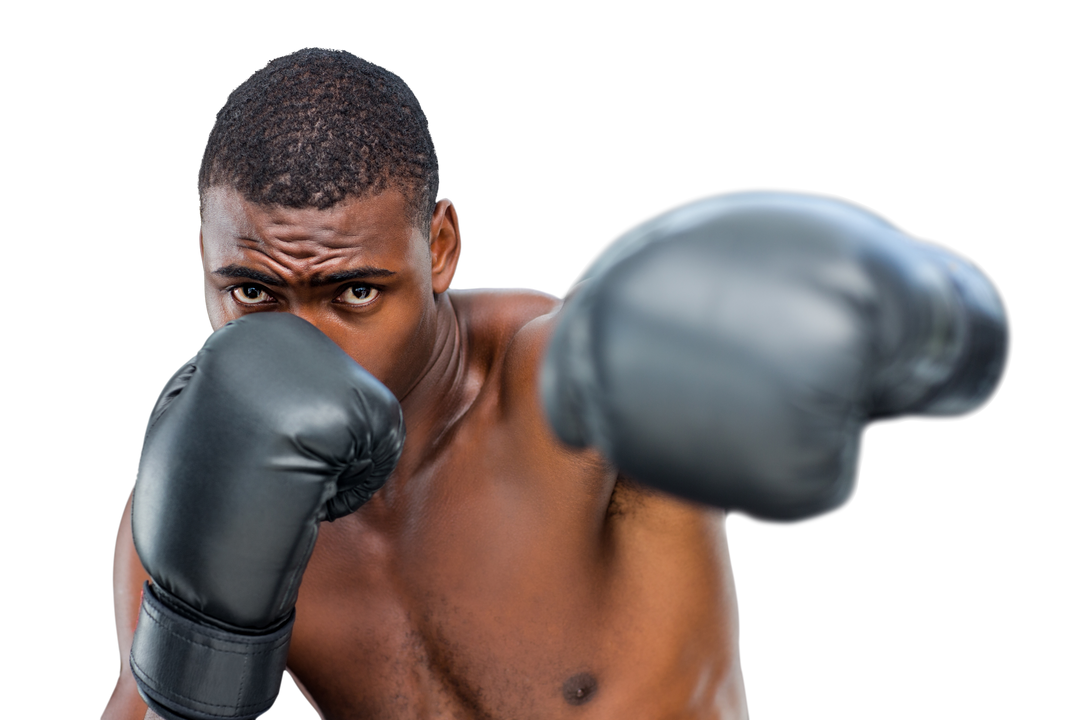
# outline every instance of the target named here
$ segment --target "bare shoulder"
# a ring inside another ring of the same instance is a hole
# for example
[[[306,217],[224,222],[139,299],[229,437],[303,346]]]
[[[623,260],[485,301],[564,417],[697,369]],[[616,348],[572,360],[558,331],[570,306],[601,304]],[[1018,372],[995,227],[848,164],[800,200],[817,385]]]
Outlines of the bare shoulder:
[[[473,360],[487,365],[497,377],[507,369],[506,362],[517,363],[522,360],[521,354],[527,344],[537,355],[542,348],[531,347],[546,344],[546,334],[537,331],[550,324],[563,301],[539,291],[517,290],[468,290],[451,292],[450,298],[469,347],[469,353]]]
[[[562,304],[561,300],[545,293],[528,290],[476,289],[450,291],[449,296],[460,321],[467,329],[471,340],[475,339],[484,344],[490,340],[512,341],[514,335],[524,326],[534,320],[554,313]]]
[[[451,293],[451,300],[470,346],[469,353],[473,360],[484,364],[491,370],[487,376],[492,381],[492,390],[498,393],[498,404],[504,416],[512,416],[530,423],[541,422],[538,382],[541,361],[562,301],[545,293],[523,290],[470,290]]]

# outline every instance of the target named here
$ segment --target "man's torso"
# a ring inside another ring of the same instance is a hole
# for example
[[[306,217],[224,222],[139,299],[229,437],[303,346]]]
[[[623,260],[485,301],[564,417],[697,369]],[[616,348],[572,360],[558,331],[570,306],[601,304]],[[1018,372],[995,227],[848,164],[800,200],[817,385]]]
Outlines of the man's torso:
[[[437,414],[445,420],[425,438],[425,447],[408,450],[389,484],[357,513],[323,526],[300,591],[289,663],[294,676],[327,718],[743,717],[745,710],[738,659],[736,606],[721,515],[621,481],[596,455],[561,447],[545,426],[535,388],[540,357],[556,301],[533,294],[457,293],[452,300],[459,322],[461,397],[449,398]]]

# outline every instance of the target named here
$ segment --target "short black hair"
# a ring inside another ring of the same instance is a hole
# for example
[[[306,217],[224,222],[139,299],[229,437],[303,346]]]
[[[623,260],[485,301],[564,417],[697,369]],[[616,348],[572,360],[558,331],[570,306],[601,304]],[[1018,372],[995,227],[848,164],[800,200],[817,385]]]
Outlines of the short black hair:
[[[369,196],[393,187],[403,192],[417,227],[429,228],[438,193],[438,165],[426,118],[412,91],[397,75],[346,52],[308,48],[271,61],[231,93],[209,136],[198,179],[201,208],[209,188],[221,185],[237,189],[249,202],[298,208],[329,208],[347,198]]]

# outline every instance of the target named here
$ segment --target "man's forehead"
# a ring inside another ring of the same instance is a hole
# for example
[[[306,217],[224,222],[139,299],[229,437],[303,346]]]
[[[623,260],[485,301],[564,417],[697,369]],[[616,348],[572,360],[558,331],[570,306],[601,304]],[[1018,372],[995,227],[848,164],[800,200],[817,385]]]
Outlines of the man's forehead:
[[[259,243],[272,242],[315,242],[330,247],[350,247],[370,243],[397,242],[411,239],[420,232],[414,225],[403,192],[391,188],[372,196],[348,198],[330,208],[322,209],[312,207],[298,208],[259,204],[246,200],[238,190],[225,186],[209,188],[204,195],[202,230],[205,241],[230,243],[238,241]]]

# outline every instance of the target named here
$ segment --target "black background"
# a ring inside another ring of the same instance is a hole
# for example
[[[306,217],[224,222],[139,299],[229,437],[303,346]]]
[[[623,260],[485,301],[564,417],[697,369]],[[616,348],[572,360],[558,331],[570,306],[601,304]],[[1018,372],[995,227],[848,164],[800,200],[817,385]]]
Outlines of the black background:
[[[83,523],[69,562],[79,571],[76,658],[93,688],[80,715],[98,711],[116,668],[109,619],[108,566],[113,527],[129,483],[144,415],[166,374],[196,348],[207,331],[200,306],[192,178],[205,129],[226,91],[269,56],[310,40],[350,46],[404,73],[426,103],[444,162],[444,191],[458,201],[466,248],[457,284],[525,284],[562,293],[595,250],[626,223],[693,193],[740,184],[785,184],[832,190],[878,207],[914,231],[946,240],[981,261],[1009,296],[1018,336],[1015,364],[996,403],[972,421],[953,425],[908,425],[871,431],[860,496],[845,514],[807,528],[779,532],[730,521],[742,599],[745,657],[755,717],[768,719],[824,711],[831,717],[945,717],[1022,702],[1016,674],[1028,567],[1011,534],[1017,507],[1010,489],[1026,473],[1025,410],[1025,327],[1035,308],[1023,288],[1041,221],[1024,213],[1028,145],[1008,109],[1030,98],[1026,79],[1004,58],[987,52],[978,62],[900,40],[879,44],[869,38],[853,49],[749,55],[725,52],[719,38],[682,43],[668,36],[661,51],[641,35],[477,44],[445,31],[435,52],[416,32],[339,31],[288,40],[227,42],[201,35],[165,46],[148,42],[100,49],[79,81],[84,135],[70,138],[79,158],[68,171],[84,190],[77,218],[59,205],[53,218],[80,241],[66,260],[93,289],[54,318],[55,372],[80,377],[80,406],[97,410],[78,419],[78,442],[65,452],[85,460],[75,497]],[[301,717],[288,686],[274,718]]]

